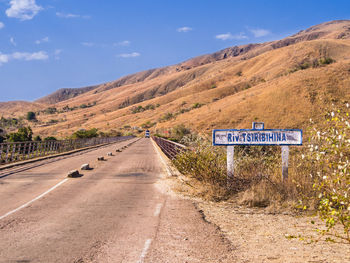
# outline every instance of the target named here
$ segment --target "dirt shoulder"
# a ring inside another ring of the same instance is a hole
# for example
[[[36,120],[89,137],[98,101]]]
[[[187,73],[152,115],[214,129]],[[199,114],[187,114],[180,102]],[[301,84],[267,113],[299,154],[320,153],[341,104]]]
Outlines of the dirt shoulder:
[[[205,201],[191,196],[189,186],[182,176],[163,178],[157,183],[158,187],[169,194],[192,200],[195,202],[198,209],[203,215],[207,221],[218,226],[224,235],[232,244],[235,249],[235,258],[237,263],[258,262],[279,262],[283,263],[326,262],[339,263],[350,262],[350,246],[345,244],[337,244],[322,242],[313,243],[309,244],[296,238],[288,238],[291,236],[298,236],[300,235],[317,238],[314,227],[321,223],[316,221],[316,225],[312,225],[310,221],[316,218],[298,216],[284,212],[276,212],[272,213],[269,209],[263,208],[250,208],[237,205],[234,201],[216,202]]]
[[[221,230],[237,249],[237,262],[320,262],[350,262],[350,246],[343,244],[337,244],[322,242],[308,244],[303,240],[287,238],[291,235],[297,236],[300,235],[317,237],[310,222],[311,217],[297,217],[292,215],[277,213],[275,214],[269,213],[264,209],[257,209],[241,207],[229,202],[214,203],[206,202],[198,202],[198,208],[202,210],[205,215],[207,220],[219,226]]]

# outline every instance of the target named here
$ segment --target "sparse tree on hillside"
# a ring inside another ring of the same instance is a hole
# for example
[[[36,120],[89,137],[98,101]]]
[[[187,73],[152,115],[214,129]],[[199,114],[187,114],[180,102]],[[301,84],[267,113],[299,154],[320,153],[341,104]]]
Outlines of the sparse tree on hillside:
[[[36,114],[34,112],[30,111],[31,112],[27,112],[26,118],[29,122],[30,121],[36,120]]]

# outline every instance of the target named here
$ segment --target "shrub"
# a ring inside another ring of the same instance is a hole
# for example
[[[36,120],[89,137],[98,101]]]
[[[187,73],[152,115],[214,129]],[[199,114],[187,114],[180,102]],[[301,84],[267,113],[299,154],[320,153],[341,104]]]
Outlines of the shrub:
[[[130,109],[133,114],[134,114],[145,111],[147,109],[143,108],[143,106],[135,106]]]
[[[235,146],[235,164],[234,177],[231,179],[227,179],[226,154],[226,147],[222,147],[212,146],[208,140],[201,139],[197,136],[185,136],[180,142],[188,145],[191,150],[183,152],[175,159],[174,163],[180,172],[192,179],[199,181],[203,186],[198,188],[207,191],[206,197],[217,200],[229,198],[232,194],[239,194],[239,202],[253,206],[266,206],[276,203],[281,203],[289,198],[294,187],[289,184],[282,183],[280,172],[280,151],[279,147],[269,146]]]
[[[149,104],[145,106],[145,110],[154,110],[155,108],[156,107],[152,104]]]
[[[320,58],[318,62],[319,62],[320,65],[327,65],[335,62],[335,60],[329,57],[323,57],[325,58]]]
[[[48,123],[49,124],[55,124],[59,122],[59,121],[55,119],[51,119]]]
[[[294,68],[288,71],[291,73],[296,72],[296,71],[301,70],[307,69],[311,67],[315,68],[333,63],[335,60],[329,57],[322,57],[322,58],[306,61],[301,62],[294,67]]]
[[[33,133],[31,127],[27,126],[29,127],[25,127],[19,128],[17,132],[8,134],[7,137],[7,141],[10,142],[16,142],[31,141]]]
[[[106,133],[106,136],[109,137],[118,137],[123,135],[121,131],[119,131],[112,129],[110,132]]]
[[[51,136],[44,138],[44,141],[56,141],[57,139],[55,137]]]
[[[173,119],[171,118],[175,118],[174,117],[173,113],[169,113],[169,112],[165,114],[160,118],[160,121],[167,121]]]
[[[181,141],[183,137],[186,137],[184,136],[191,134],[190,129],[187,128],[182,124],[175,126],[172,131],[172,136],[173,134],[174,139],[176,139],[176,141]]]
[[[97,137],[98,137],[98,130],[95,128],[93,128],[89,130],[82,129],[77,131],[72,134],[72,139],[90,138]]]
[[[31,112],[27,112],[26,118],[29,122],[30,121],[36,120],[36,114],[34,112],[30,111]]]
[[[202,107],[204,104],[198,103],[194,103],[196,104],[193,104],[192,108],[195,109]]]
[[[154,122],[148,121],[144,123],[140,126],[144,129],[147,129],[152,127],[157,124]]]
[[[330,241],[334,242],[341,241],[350,243],[350,119],[347,107],[339,110],[333,110],[326,115],[326,128],[319,130],[315,128],[312,133],[309,149],[304,158],[314,166],[309,171],[313,181],[313,193],[315,197],[317,213],[319,217],[325,224],[325,229],[317,229],[322,236],[326,236],[326,241]],[[339,227],[342,229],[340,232]]]
[[[199,138],[196,138],[193,142],[189,143],[193,150],[186,151],[179,155],[177,157],[174,161],[174,163],[179,171],[184,174],[201,181],[213,184],[213,185],[224,186],[226,185],[226,163],[225,154],[220,147],[213,148],[210,144]]]
[[[57,112],[57,108],[53,107],[50,107],[46,109],[43,111],[45,114],[55,114]]]
[[[42,138],[38,135],[34,137],[34,141],[42,141]]]

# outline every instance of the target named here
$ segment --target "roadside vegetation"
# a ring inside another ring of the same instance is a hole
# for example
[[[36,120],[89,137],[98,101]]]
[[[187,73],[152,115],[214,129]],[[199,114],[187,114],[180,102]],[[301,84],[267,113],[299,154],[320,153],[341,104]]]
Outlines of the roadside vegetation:
[[[21,118],[7,118],[1,117],[0,120],[0,126],[3,130],[4,131],[6,129],[15,129],[21,126],[23,126],[23,117]]]
[[[212,147],[211,139],[195,134],[190,134],[189,130],[182,125],[175,128],[171,131],[171,139],[188,146],[189,150],[182,153],[173,161],[178,170],[187,178],[186,184],[191,187],[191,194],[202,198],[216,201],[234,199],[238,204],[253,207],[270,207],[274,209],[291,210],[298,213],[305,213],[317,216],[324,223],[323,227],[319,227],[315,230],[320,234],[320,238],[312,241],[320,240],[334,242],[350,243],[350,115],[349,103],[344,106],[331,110],[325,115],[324,124],[318,124],[310,123],[310,128],[303,137],[309,138],[303,147],[291,147],[289,171],[289,176],[287,181],[282,182],[281,173],[281,148],[274,146],[235,146],[235,172],[233,180],[227,180],[226,173],[226,147]]]
[[[15,142],[19,142],[34,141],[38,142],[43,141],[48,141],[59,140],[53,136],[43,137],[39,135],[34,135],[31,126],[22,126],[15,132],[6,133],[6,131],[0,128],[0,143]],[[125,135],[121,131],[113,130],[113,129],[108,132],[99,131],[95,128],[85,130],[87,129],[81,129],[75,132],[70,136],[65,139],[81,139],[99,137],[115,137]]]

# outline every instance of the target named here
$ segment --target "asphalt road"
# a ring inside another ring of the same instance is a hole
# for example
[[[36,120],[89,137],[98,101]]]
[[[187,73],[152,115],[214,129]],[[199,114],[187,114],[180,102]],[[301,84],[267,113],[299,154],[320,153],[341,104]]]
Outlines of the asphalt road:
[[[134,143],[118,154],[114,151],[132,141],[123,142],[63,159],[9,175],[0,179],[0,262],[139,262],[234,262],[233,248],[221,235],[217,228],[204,220],[192,202],[164,195],[154,185],[165,170],[150,139],[133,139]],[[78,178],[66,178],[67,171],[79,168],[83,163],[90,163],[94,169],[82,172],[83,176]],[[107,161],[97,162],[96,158],[102,155],[106,157]],[[106,156],[107,152],[113,152],[114,156]]]

